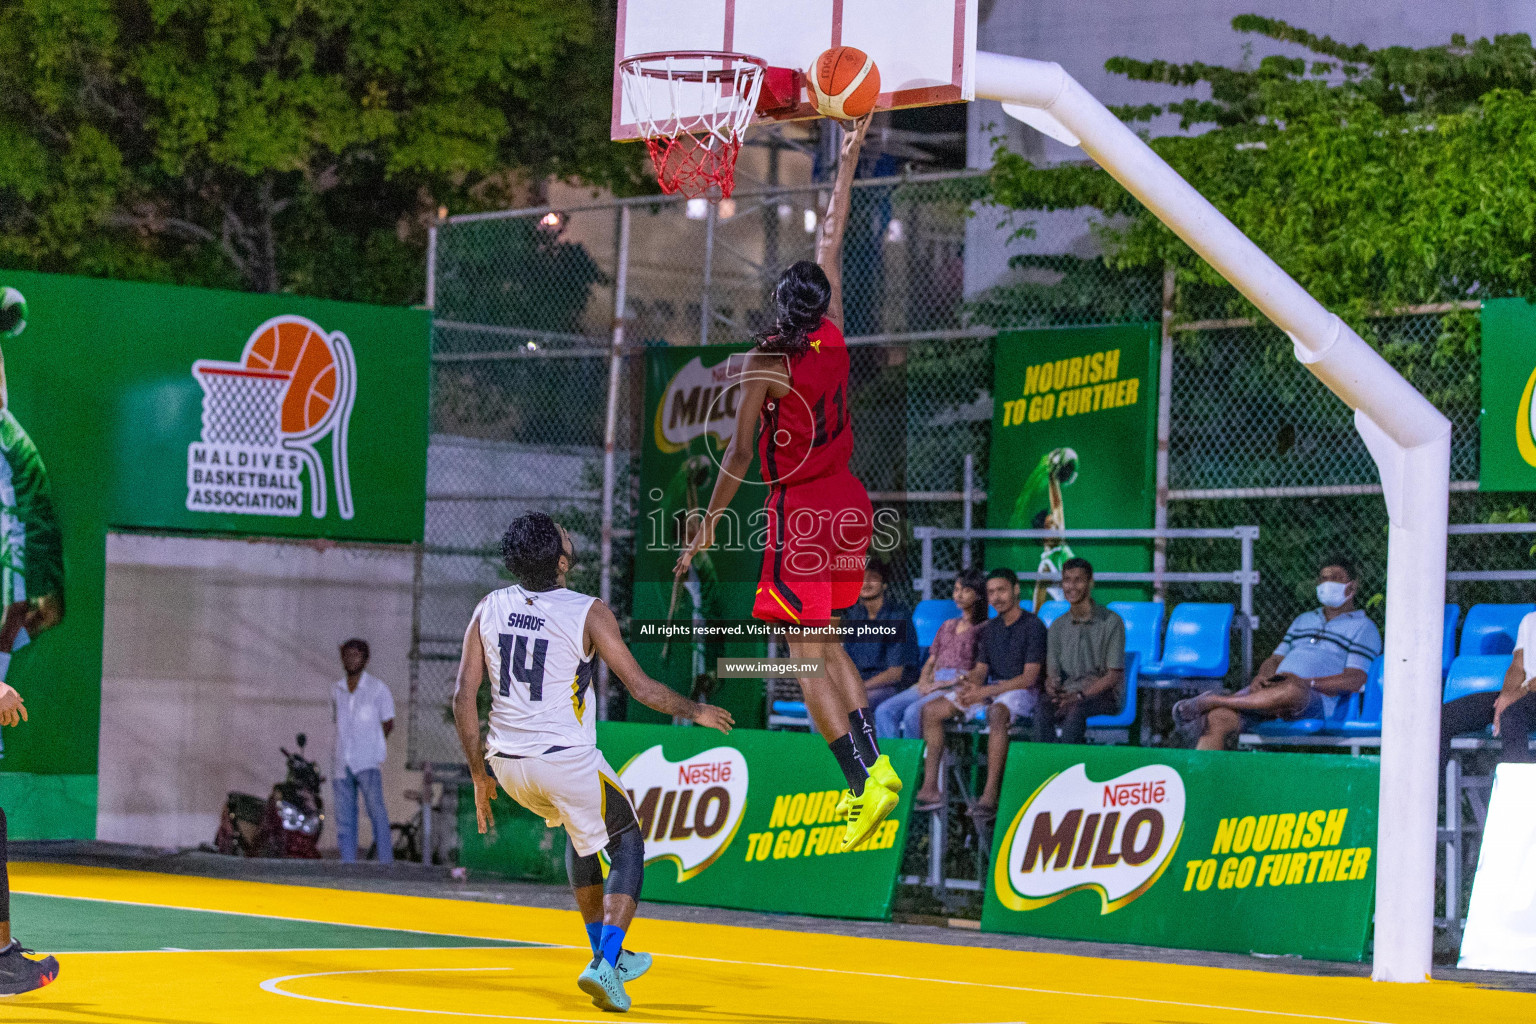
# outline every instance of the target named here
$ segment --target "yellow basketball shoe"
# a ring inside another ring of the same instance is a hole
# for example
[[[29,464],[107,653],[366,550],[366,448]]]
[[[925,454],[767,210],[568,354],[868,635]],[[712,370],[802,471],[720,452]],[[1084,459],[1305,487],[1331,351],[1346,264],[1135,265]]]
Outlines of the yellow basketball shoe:
[[[893,793],[900,793],[904,785],[895,771],[887,755],[881,754],[868,770],[870,776]]]
[[[899,793],[904,785],[891,764],[888,756],[881,754],[869,771],[869,776],[894,793]],[[853,797],[850,789],[844,788],[835,807],[835,814],[840,819],[847,819],[852,812]]]
[[[870,837],[877,828],[898,804],[899,796],[872,777],[866,780],[862,795],[850,799],[850,812],[841,849],[845,852],[853,849]]]

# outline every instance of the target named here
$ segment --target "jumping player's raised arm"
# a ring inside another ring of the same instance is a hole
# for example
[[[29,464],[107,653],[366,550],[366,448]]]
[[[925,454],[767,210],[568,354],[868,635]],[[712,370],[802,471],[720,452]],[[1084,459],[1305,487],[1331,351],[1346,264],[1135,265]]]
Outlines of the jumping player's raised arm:
[[[782,356],[750,351],[746,355],[734,430],[720,463],[721,467],[705,514],[675,566],[674,573],[679,579],[686,574],[694,556],[712,545],[714,526],[719,515],[729,506],[753,460],[758,420],[772,381],[780,381],[786,389],[789,381]],[[605,658],[611,667],[615,667],[614,662]]]
[[[647,675],[641,668],[623,641],[617,621],[609,608],[601,600],[593,602],[588,611],[585,627],[586,638],[634,697],[647,706],[663,714],[687,719],[697,724],[728,733],[735,724],[729,712],[716,706],[694,702]]]
[[[841,332],[844,321],[841,282],[842,245],[851,203],[851,188],[864,138],[872,117],[872,113],[858,120],[852,130],[844,129],[832,193],[818,233],[815,260],[826,274],[831,286],[831,294],[826,316]]]
[[[486,834],[492,823],[490,801],[496,798],[495,782],[486,774],[478,708],[478,693],[485,677],[485,659],[480,634],[478,607],[465,632],[453,701],[453,711],[456,728],[473,781],[478,830],[482,834]]]

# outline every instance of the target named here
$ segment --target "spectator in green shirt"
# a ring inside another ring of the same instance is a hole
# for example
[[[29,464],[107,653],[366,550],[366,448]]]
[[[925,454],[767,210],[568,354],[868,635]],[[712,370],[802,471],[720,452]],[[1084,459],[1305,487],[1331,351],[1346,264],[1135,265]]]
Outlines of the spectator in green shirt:
[[[1121,617],[1093,600],[1093,569],[1088,560],[1076,556],[1063,563],[1061,586],[1071,610],[1055,619],[1047,630],[1046,676],[1043,693],[1034,713],[1035,742],[1057,742],[1060,728],[1060,742],[1079,744],[1084,742],[1088,717],[1117,714],[1125,699],[1125,627]]]

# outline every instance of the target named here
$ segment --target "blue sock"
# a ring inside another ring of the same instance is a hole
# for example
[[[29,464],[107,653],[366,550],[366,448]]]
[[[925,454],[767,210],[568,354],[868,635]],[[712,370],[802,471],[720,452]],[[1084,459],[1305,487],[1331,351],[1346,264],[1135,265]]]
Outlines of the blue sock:
[[[601,922],[585,923],[586,929],[593,954],[596,956],[600,953],[601,947],[601,939],[604,928],[604,926]]]
[[[600,947],[602,957],[611,964],[616,966],[617,957],[621,951],[625,932],[624,930],[614,926],[603,925],[601,930]]]

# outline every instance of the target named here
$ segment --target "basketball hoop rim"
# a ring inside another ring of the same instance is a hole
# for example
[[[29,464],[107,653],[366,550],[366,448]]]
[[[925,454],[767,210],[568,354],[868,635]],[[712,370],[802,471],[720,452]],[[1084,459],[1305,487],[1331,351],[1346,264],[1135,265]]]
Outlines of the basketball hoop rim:
[[[286,381],[291,381],[292,374],[279,371],[256,369],[235,365],[231,366],[209,365],[201,362],[194,364],[193,370],[195,374],[202,375],[238,377]]]
[[[716,69],[702,68],[696,69],[665,67],[645,67],[646,62],[661,62],[674,59],[693,60],[715,59],[724,63],[737,61],[753,65],[762,73],[767,71],[769,66],[766,59],[740,52],[708,50],[678,50],[674,51],[658,51],[634,55],[621,60],[618,65],[621,73],[636,74],[650,78],[705,82],[734,77],[736,70],[725,67]]]

